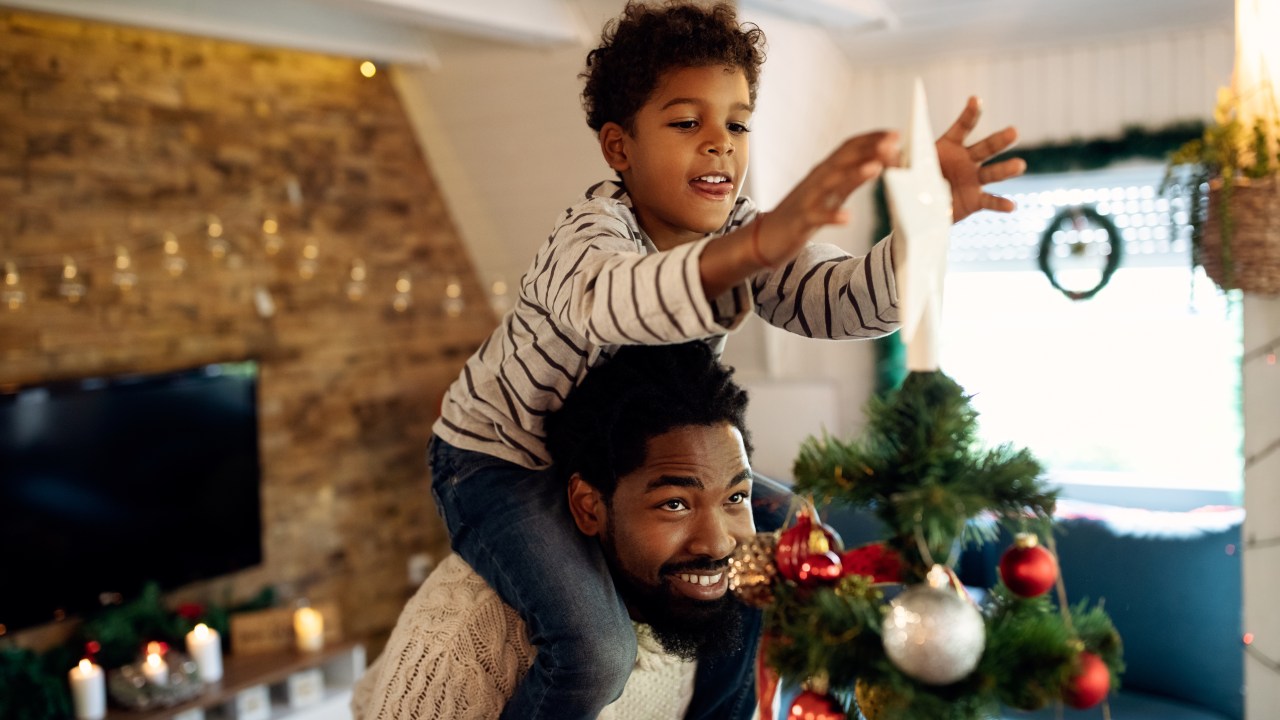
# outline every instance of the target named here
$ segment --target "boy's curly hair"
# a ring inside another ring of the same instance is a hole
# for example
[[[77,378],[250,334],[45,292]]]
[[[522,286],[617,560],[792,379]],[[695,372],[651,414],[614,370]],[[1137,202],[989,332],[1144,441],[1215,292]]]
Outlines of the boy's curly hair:
[[[760,69],[765,59],[765,38],[762,30],[752,24],[739,24],[733,6],[722,2],[706,8],[686,1],[670,0],[664,7],[653,7],[631,0],[621,15],[604,26],[601,45],[588,54],[585,71],[579,76],[586,80],[582,98],[588,125],[597,133],[607,122],[616,122],[630,132],[635,115],[657,86],[661,75],[670,69],[724,65],[742,69],[748,82],[751,102],[755,103]]]

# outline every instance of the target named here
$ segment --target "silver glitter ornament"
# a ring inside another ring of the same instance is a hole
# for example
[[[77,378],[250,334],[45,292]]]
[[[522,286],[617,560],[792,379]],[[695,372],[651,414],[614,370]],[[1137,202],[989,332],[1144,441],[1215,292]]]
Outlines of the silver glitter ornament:
[[[962,597],[950,586],[950,574],[941,565],[935,565],[928,574],[926,583],[910,587],[893,600],[883,623],[882,637],[886,655],[902,672],[926,684],[945,685],[960,680],[973,671],[981,657],[985,644],[985,625],[981,614],[973,603]]]

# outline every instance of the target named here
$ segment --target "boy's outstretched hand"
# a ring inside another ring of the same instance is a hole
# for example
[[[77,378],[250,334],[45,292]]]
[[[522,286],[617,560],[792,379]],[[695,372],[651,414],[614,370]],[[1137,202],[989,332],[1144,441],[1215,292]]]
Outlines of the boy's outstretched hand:
[[[1017,157],[986,165],[982,163],[1012,147],[1017,138],[1016,128],[1007,127],[970,146],[964,144],[967,137],[973,130],[981,114],[981,105],[979,99],[971,96],[956,121],[936,142],[936,146],[942,173],[951,186],[952,194],[953,222],[957,222],[982,209],[1000,212],[1011,212],[1016,208],[1012,200],[985,192],[982,186],[1021,175],[1027,170],[1025,161]]]

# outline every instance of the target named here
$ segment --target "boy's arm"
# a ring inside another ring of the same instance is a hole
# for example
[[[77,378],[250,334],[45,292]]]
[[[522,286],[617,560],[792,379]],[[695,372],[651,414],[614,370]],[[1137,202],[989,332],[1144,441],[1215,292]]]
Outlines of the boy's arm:
[[[795,259],[817,230],[827,225],[847,224],[850,216],[840,207],[857,187],[879,175],[886,166],[897,165],[899,150],[897,133],[882,131],[852,137],[816,166],[767,217],[762,212],[753,222],[710,243],[703,252],[700,268],[703,288],[709,298],[715,298],[738,283],[764,269],[780,267]],[[954,223],[982,209],[1008,213],[1015,208],[1011,200],[987,193],[982,186],[1021,175],[1026,169],[1025,161],[1015,158],[989,164],[983,163],[1011,147],[1018,137],[1015,129],[1009,126],[968,147],[963,144],[981,117],[981,103],[971,96],[955,122],[936,143],[941,169],[952,190]]]

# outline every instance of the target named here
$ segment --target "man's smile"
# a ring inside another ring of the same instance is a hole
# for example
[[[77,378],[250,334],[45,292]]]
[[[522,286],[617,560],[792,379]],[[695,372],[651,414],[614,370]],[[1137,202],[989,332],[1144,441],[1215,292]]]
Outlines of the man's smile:
[[[717,571],[671,573],[675,581],[671,584],[674,590],[678,593],[697,600],[714,600],[723,596],[727,590],[727,574],[722,570]]]

